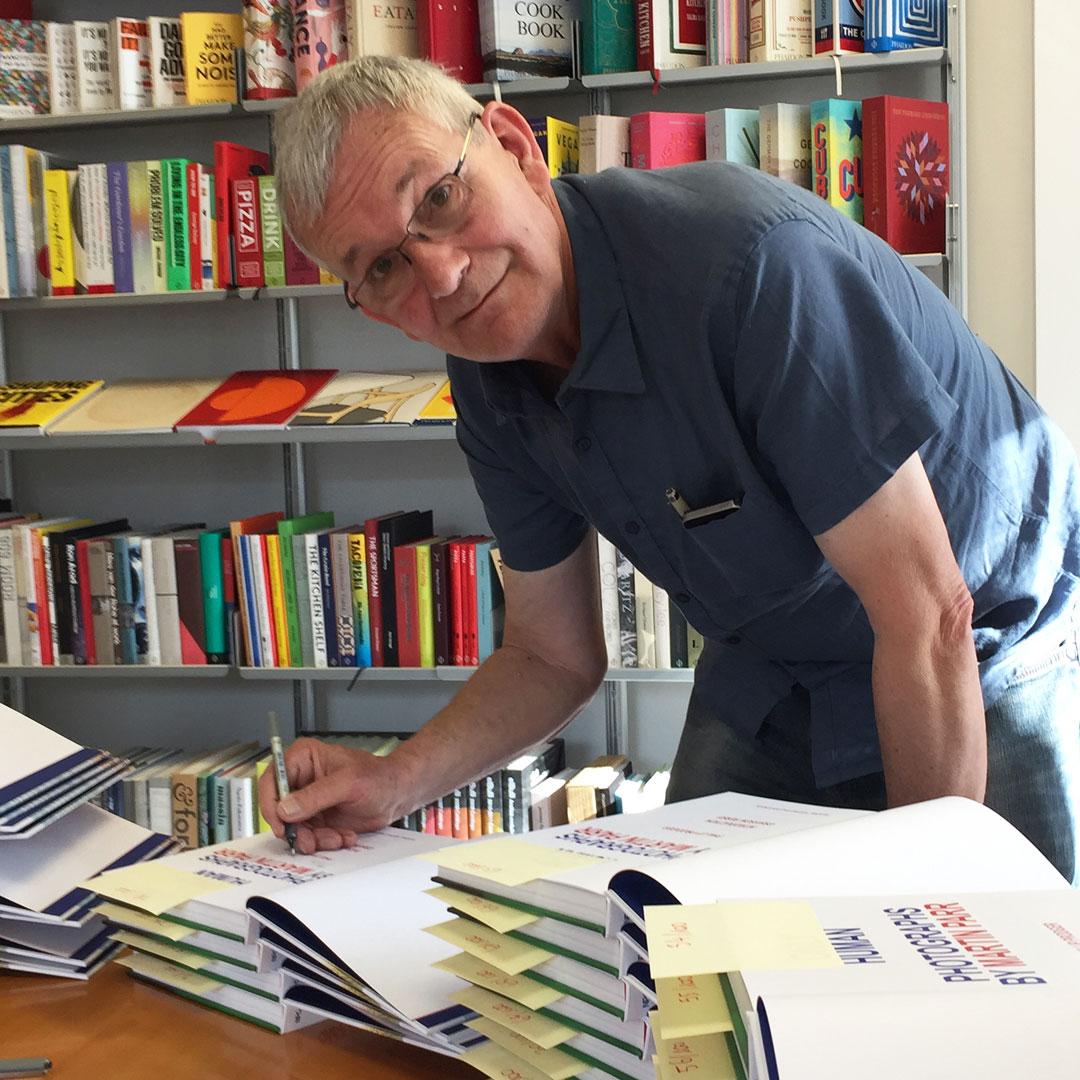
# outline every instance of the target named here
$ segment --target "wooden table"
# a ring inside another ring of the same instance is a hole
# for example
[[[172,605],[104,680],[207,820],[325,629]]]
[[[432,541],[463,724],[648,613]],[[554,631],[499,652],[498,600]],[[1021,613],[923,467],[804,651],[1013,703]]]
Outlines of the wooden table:
[[[48,1080],[337,1080],[478,1080],[480,1074],[461,1062],[330,1021],[281,1036],[135,980],[117,964],[110,964],[86,982],[44,976],[0,975],[0,1058],[46,1056],[54,1062]]]

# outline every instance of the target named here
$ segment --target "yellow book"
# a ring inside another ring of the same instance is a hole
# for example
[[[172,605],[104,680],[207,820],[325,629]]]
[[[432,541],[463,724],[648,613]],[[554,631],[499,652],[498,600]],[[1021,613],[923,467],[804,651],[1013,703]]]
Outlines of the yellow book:
[[[71,210],[71,186],[77,170],[47,169],[44,173],[44,191],[48,240],[51,294],[55,296],[75,295],[76,289],[75,256]]]
[[[104,385],[104,380],[42,380],[33,382],[8,383],[0,386],[0,430],[28,433],[35,431],[42,433],[71,408],[100,391]]]
[[[536,119],[531,119],[529,123],[539,144],[552,177],[558,177],[566,174],[579,173],[579,125],[550,116]]]
[[[319,267],[319,284],[324,285],[342,285],[342,279],[336,276],[324,268]]]
[[[267,533],[266,538],[266,545],[271,605],[276,637],[276,665],[280,667],[290,666],[290,651],[285,606],[284,586],[280,547],[280,537],[275,533]]]
[[[453,400],[449,380],[445,380],[433,397],[421,408],[414,423],[419,424],[438,424],[451,423],[456,420],[456,411]]]
[[[416,546],[417,594],[419,612],[418,617],[418,631],[420,650],[420,667],[435,668],[434,627],[434,616],[431,571],[431,543],[436,541],[427,541]]]
[[[189,104],[203,104],[221,102],[235,102],[237,98],[236,78],[233,49],[244,47],[242,14],[196,11],[180,13],[187,100]]]
[[[261,833],[272,832],[272,828],[264,817],[261,812],[261,807],[256,799],[255,805],[256,821],[256,832]],[[270,765],[270,757],[265,757],[256,762],[255,769],[255,791],[258,792],[259,782],[263,774]]]

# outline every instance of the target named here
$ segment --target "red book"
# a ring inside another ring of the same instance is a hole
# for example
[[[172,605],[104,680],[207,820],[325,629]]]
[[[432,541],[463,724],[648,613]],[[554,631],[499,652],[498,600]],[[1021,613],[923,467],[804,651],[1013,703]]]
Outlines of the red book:
[[[364,525],[368,596],[369,622],[373,667],[385,666],[382,603],[381,573],[379,563],[379,525],[384,518],[399,515],[404,512],[399,510],[386,515],[366,519]]]
[[[217,263],[214,283],[215,287],[223,288],[236,283],[231,271],[230,246],[232,226],[231,181],[247,177],[267,174],[271,172],[270,156],[264,152],[240,145],[224,141],[216,141],[214,146],[215,192],[215,218],[217,225]]]
[[[286,285],[318,285],[320,280],[318,266],[304,254],[297,246],[289,234],[288,229],[282,229],[284,244]]]
[[[436,834],[436,809],[435,804],[431,804],[422,809],[424,815],[423,822],[423,832],[432,835]]]
[[[947,103],[880,95],[863,101],[864,225],[903,254],[941,253],[945,252],[946,208],[949,180],[949,124]]]
[[[465,662],[464,655],[462,573],[462,541],[455,540],[450,543],[450,568],[449,572],[451,664],[455,666],[463,666]]]
[[[477,0],[420,0],[415,10],[421,57],[437,64],[450,76],[466,84],[483,82],[483,67],[479,41],[479,21]]]
[[[265,282],[262,258],[262,249],[258,186],[255,178],[243,178],[231,182],[233,246],[235,269],[234,283],[239,287],[261,287]]]
[[[704,113],[644,112],[631,116],[630,129],[630,154],[632,168],[649,169],[676,165],[706,159]]]
[[[176,569],[177,595],[182,665],[207,665],[201,567],[201,555],[197,536],[176,536],[173,541]]]
[[[203,290],[202,269],[200,200],[200,164],[189,161],[186,166],[187,202],[188,221],[190,286],[191,290]]]
[[[32,8],[32,0],[0,0],[0,18],[11,20],[23,20],[28,21],[33,19]]]
[[[249,430],[282,430],[295,413],[337,373],[335,369],[275,370],[240,370],[229,377],[174,425],[175,430],[198,429],[206,441],[213,441],[219,429],[225,427]]]
[[[396,580],[396,594],[395,599],[398,635],[398,667],[420,667],[419,610],[417,590],[417,555],[414,543],[397,546],[393,550],[393,567]]]
[[[237,609],[237,592],[233,544],[231,537],[222,535],[221,547],[223,584],[223,597],[225,609],[227,641],[229,645],[228,652],[231,663],[239,663],[239,651],[236,646],[234,630],[234,619]]]
[[[475,666],[479,664],[478,649],[476,574],[476,539],[474,538],[465,543],[463,550],[464,562],[462,572],[462,581],[464,601],[463,620],[463,643],[466,665]]]

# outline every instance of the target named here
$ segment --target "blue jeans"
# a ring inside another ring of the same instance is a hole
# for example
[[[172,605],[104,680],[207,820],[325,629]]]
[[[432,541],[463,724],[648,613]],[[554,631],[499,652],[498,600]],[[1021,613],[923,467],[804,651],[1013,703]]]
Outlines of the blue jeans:
[[[1019,672],[1003,695],[987,710],[988,770],[985,802],[1027,836],[1074,886],[1078,883],[1077,854],[1080,843],[1080,662],[1075,629],[1056,651]],[[878,810],[887,805],[884,775],[878,772],[819,789],[811,768],[809,696],[798,686],[772,709],[754,738],[738,734],[723,722],[717,709],[694,687],[672,772],[667,801],[672,802],[726,790],[817,805]]]

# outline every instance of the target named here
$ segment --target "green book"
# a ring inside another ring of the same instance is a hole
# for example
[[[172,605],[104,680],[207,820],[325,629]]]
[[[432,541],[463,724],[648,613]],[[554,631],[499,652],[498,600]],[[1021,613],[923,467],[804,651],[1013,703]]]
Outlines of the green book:
[[[188,159],[175,158],[161,160],[163,190],[165,210],[166,277],[168,291],[185,291],[191,288],[187,177]]]
[[[313,512],[304,516],[278,521],[277,530],[282,541],[280,545],[283,587],[289,643],[290,667],[304,667],[302,627],[308,623],[306,608],[303,625],[300,618],[296,575],[294,571],[294,549],[293,537],[299,534],[334,527],[334,512]]]
[[[637,68],[637,45],[634,0],[584,0],[582,7],[582,47],[583,73],[589,75],[633,71]]]
[[[257,178],[259,194],[264,280],[266,286],[286,286],[285,268],[285,257],[281,216],[278,206],[273,175],[262,175]]]
[[[202,594],[205,628],[207,664],[229,664],[229,640],[226,611],[222,550],[222,540],[229,537],[229,529],[203,531],[199,535],[200,564],[202,577]]]

